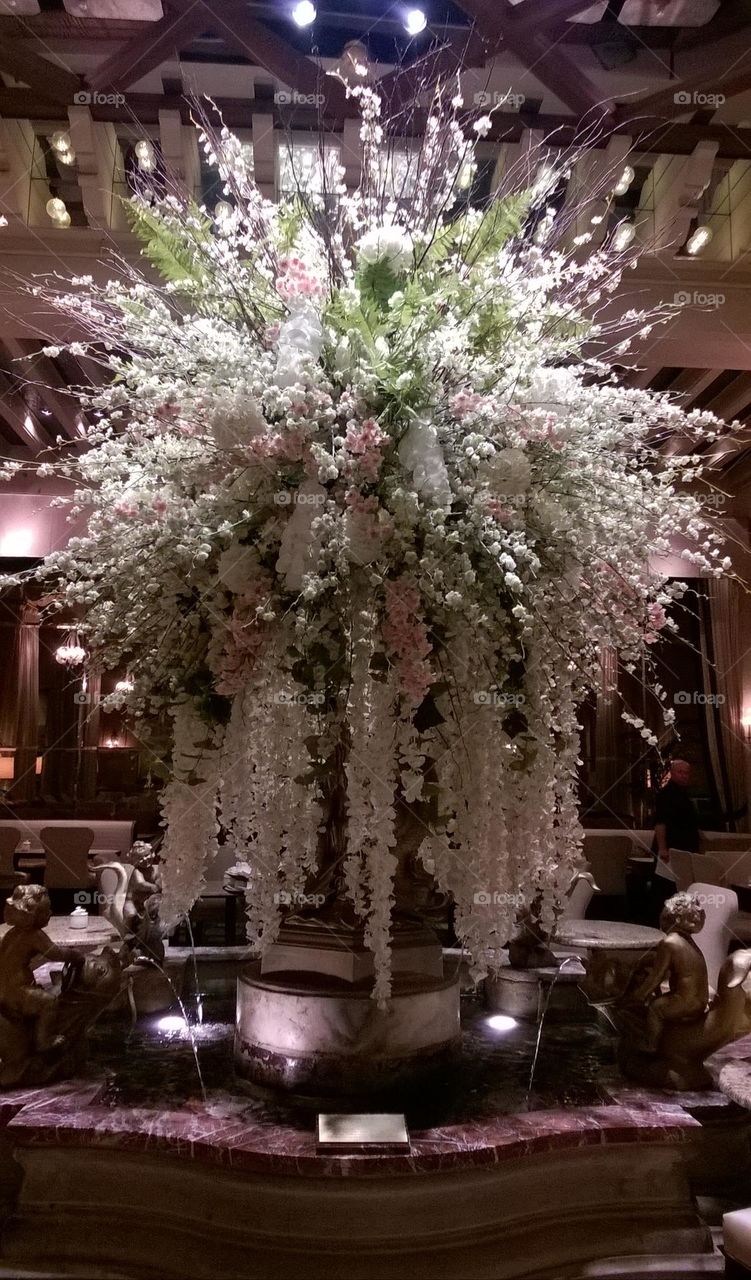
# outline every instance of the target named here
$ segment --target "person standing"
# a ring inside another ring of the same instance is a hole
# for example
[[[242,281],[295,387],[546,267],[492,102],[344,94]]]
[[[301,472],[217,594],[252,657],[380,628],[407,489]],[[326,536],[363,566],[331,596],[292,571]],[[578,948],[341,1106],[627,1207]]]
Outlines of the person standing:
[[[651,914],[658,920],[663,904],[675,891],[676,878],[670,867],[670,852],[672,848],[695,852],[700,851],[700,830],[697,810],[688,790],[691,777],[691,766],[688,761],[678,758],[671,761],[668,780],[658,793],[655,808],[655,830],[653,848],[656,858],[652,884],[652,895]]]

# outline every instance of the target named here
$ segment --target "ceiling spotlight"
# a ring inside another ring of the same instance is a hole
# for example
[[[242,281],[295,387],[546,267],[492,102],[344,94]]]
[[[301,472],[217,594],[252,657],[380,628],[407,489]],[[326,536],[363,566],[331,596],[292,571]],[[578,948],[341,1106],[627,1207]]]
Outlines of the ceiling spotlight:
[[[70,216],[64,201],[57,197],[53,197],[46,203],[46,211],[51,220],[58,226],[64,227],[69,226],[71,221]]]
[[[612,247],[617,252],[623,252],[629,248],[635,238],[636,230],[635,224],[630,221],[623,221],[617,226],[612,239]]]
[[[317,14],[315,5],[309,0],[301,0],[293,6],[291,17],[298,27],[306,27],[310,25],[315,21]]]
[[[626,194],[635,178],[635,171],[632,166],[626,165],[621,175],[613,189],[613,195],[620,196]]]
[[[407,11],[404,20],[405,29],[410,36],[416,36],[423,32],[427,26],[427,18],[424,12],[420,9],[415,8]]]
[[[707,225],[701,225],[696,228],[689,237],[685,245],[686,253],[692,256],[698,256],[713,238],[713,230]]]

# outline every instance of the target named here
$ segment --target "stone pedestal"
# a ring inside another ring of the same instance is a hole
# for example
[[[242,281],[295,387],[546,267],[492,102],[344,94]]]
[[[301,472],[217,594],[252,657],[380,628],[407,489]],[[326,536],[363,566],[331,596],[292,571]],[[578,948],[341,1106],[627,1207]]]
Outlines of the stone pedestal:
[[[363,1096],[414,1084],[451,1055],[460,1042],[459,987],[455,965],[443,963],[440,946],[428,928],[410,921],[394,927],[392,997],[384,1010],[372,999],[372,958],[358,932],[311,921],[290,921],[262,962],[250,963],[238,981],[235,1060],[237,1074],[257,1086],[294,1092],[309,1099]]]

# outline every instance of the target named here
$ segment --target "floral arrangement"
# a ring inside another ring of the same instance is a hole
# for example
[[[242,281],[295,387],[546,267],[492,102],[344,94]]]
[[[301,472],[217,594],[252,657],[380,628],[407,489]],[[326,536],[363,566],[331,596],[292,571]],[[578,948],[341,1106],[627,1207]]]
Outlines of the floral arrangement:
[[[302,190],[276,205],[260,195],[246,149],[225,129],[199,117],[201,142],[222,183],[222,209],[215,219],[175,186],[146,188],[128,207],[154,272],[121,261],[105,285],[86,278],[36,289],[90,336],[71,349],[103,361],[112,380],[82,401],[98,418],[83,453],[51,464],[76,480],[73,514],[87,516],[87,533],[49,557],[39,574],[79,616],[98,662],[130,671],[134,685],[112,695],[142,720],[167,711],[174,719],[174,752],[164,799],[163,904],[170,920],[187,911],[199,892],[221,832],[248,868],[248,935],[262,952],[275,939],[285,908],[316,884],[349,901],[375,959],[375,997],[388,999],[394,881],[407,828],[425,867],[456,903],[456,930],[480,974],[496,965],[520,905],[542,895],[549,918],[581,857],[577,814],[578,708],[597,680],[600,649],[617,645],[622,661],[636,671],[668,621],[666,609],[682,590],[652,567],[679,534],[691,561],[712,575],[728,569],[698,499],[684,485],[698,474],[698,457],[664,458],[654,445],[666,431],[701,440],[721,429],[709,415],[684,413],[665,396],[619,386],[606,361],[653,321],[634,311],[614,322],[603,318],[627,260],[607,248],[590,251],[557,198],[572,158],[476,208],[465,197],[476,146],[491,122],[464,117],[461,98],[438,94],[400,189],[395,189],[380,98],[365,81],[348,87],[361,106],[362,170],[358,189],[348,190],[343,169],[322,164],[320,192]],[[624,714],[651,744],[653,732],[625,706]]]

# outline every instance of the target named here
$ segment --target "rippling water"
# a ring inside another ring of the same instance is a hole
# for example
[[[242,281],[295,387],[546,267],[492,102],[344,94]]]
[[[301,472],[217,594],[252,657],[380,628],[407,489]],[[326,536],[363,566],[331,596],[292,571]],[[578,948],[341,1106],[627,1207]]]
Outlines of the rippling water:
[[[479,1120],[523,1110],[598,1104],[608,1098],[597,1079],[611,1073],[615,1063],[613,1039],[594,1018],[548,1017],[544,1026],[532,1093],[526,1094],[537,1034],[536,1025],[521,1023],[500,1034],[488,1027],[488,1013],[473,996],[463,996],[462,1001],[463,1043],[456,1060],[436,1073],[429,1088],[421,1088],[415,1097],[399,1099],[412,1125],[419,1128]],[[187,1001],[190,1030],[181,1021],[151,1017],[132,1028],[126,1018],[99,1022],[91,1035],[90,1064],[95,1069],[106,1069],[111,1079],[104,1099],[109,1105],[171,1110],[202,1101],[202,1091],[196,1068],[195,1047],[207,1096],[235,1093],[245,1097],[258,1118],[277,1123],[294,1109],[288,1101],[272,1103],[251,1098],[234,1078],[232,1056],[235,1002],[234,982],[226,981],[202,996],[203,1022],[198,1024],[196,999]]]

